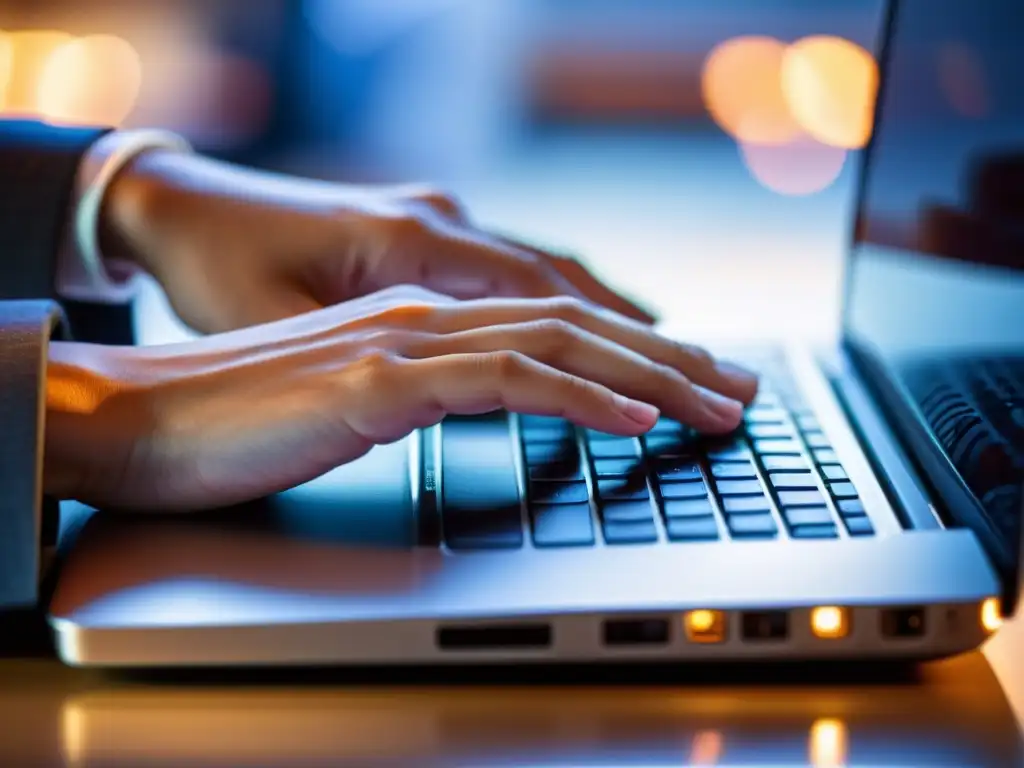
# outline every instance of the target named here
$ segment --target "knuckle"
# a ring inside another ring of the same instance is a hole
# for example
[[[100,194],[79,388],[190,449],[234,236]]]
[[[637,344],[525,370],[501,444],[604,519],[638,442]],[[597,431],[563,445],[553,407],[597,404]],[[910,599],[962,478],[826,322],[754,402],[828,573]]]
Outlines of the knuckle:
[[[577,298],[569,296],[560,296],[550,300],[550,311],[552,316],[567,323],[577,325],[587,317],[590,313],[583,301]]]
[[[675,342],[677,353],[686,361],[699,364],[703,366],[713,363],[713,357],[709,351],[698,345],[679,342]]]
[[[437,187],[424,187],[415,191],[412,195],[413,199],[445,213],[452,215],[460,215],[463,209],[462,203],[458,196],[449,190]]]
[[[373,317],[372,325],[379,327],[382,332],[413,328],[425,328],[430,326],[434,321],[437,311],[431,304],[408,301],[387,307],[376,313]]]
[[[496,378],[501,382],[509,382],[521,379],[528,373],[529,367],[528,359],[523,354],[510,350],[503,350],[492,354],[491,359],[491,364],[495,372]]]
[[[425,219],[413,212],[404,211],[387,219],[387,227],[390,240],[405,243],[417,241],[426,236],[430,229],[429,225]]]
[[[560,318],[545,318],[534,323],[531,329],[537,340],[540,354],[557,357],[569,351],[579,340],[579,335],[575,327],[570,323]]]

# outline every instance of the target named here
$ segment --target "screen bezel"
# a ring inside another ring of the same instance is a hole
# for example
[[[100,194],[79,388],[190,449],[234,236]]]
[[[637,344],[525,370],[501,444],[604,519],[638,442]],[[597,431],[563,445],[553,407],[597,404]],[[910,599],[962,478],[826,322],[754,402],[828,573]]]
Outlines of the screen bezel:
[[[968,527],[977,535],[999,576],[1002,586],[1003,615],[1009,616],[1015,613],[1019,599],[1021,567],[1024,559],[1024,521],[1017,541],[1007,541],[990,523],[982,507],[934,437],[910,395],[869,349],[857,343],[850,320],[855,276],[854,258],[861,241],[861,226],[866,204],[876,137],[881,123],[901,0],[885,0],[877,52],[879,75],[870,138],[860,155],[848,244],[842,273],[841,346],[883,410],[887,423],[905,446],[934,501],[942,503],[941,513],[948,516],[956,524]]]

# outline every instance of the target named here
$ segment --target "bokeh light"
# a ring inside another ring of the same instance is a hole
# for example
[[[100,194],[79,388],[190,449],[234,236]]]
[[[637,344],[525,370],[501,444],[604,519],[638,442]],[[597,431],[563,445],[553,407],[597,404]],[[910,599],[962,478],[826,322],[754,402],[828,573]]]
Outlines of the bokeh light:
[[[739,146],[742,159],[753,177],[769,190],[788,196],[810,195],[822,191],[831,185],[840,175],[848,154],[847,150],[822,143],[805,136],[784,145],[765,145],[741,142]]]
[[[810,730],[809,739],[809,757],[811,765],[815,768],[838,768],[846,764],[848,749],[848,731],[845,723],[838,719],[824,718],[814,722]]]
[[[45,30],[11,32],[7,37],[10,64],[5,97],[2,106],[4,116],[31,117],[38,117],[37,94],[37,85],[41,75],[55,51],[72,39],[71,35],[64,32]]]
[[[862,148],[871,135],[875,99],[878,85],[878,69],[874,59],[863,47],[842,38],[822,35],[803,38],[789,46],[784,52],[781,65],[781,90],[792,116],[807,134],[823,143],[846,149]]]
[[[8,35],[2,30],[0,30],[0,111],[2,111],[6,100],[6,94],[11,71],[12,55],[12,46]]]
[[[727,133],[739,141],[769,145],[784,144],[801,134],[800,127],[794,119],[782,90],[781,74],[786,45],[777,39],[763,36],[744,36],[730,39],[715,47],[704,62],[701,85],[704,102],[713,119]]]
[[[37,106],[40,115],[51,122],[104,125],[120,125],[131,112],[141,89],[142,73],[139,55],[128,42],[118,37],[107,35],[93,35],[67,41],[50,54],[39,76],[37,87]]]

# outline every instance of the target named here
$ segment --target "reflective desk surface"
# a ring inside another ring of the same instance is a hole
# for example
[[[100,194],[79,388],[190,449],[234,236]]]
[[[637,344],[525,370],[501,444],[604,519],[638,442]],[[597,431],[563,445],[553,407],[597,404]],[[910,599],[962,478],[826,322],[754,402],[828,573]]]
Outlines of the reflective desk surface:
[[[688,671],[673,669],[423,673],[305,674],[242,679],[206,676],[152,680],[69,669],[48,658],[0,658],[0,767],[120,765],[302,766],[315,765],[479,766],[685,766],[1024,766],[1024,619],[1011,622],[980,652],[904,672],[888,671]],[[849,168],[832,189],[808,199],[783,198],[755,187],[728,143],[682,144],[552,146],[493,175],[500,183],[465,191],[480,217],[587,253],[601,275],[656,304],[669,330],[691,337],[798,336],[817,342],[834,331],[841,246],[848,231]],[[153,296],[142,302],[144,342],[169,340],[181,334]]]

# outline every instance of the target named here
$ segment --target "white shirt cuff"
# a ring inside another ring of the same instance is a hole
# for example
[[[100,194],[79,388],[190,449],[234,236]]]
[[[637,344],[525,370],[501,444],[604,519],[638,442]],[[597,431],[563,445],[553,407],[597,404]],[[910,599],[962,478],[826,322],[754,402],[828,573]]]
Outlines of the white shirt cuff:
[[[136,265],[103,257],[98,246],[100,212],[106,192],[115,176],[140,154],[153,149],[168,149],[190,152],[191,148],[185,140],[175,134],[161,131],[135,130],[111,132],[100,138],[84,156],[76,175],[74,196],[71,208],[71,216],[64,244],[58,256],[57,269],[57,292],[61,298],[107,304],[127,303],[133,299],[137,290],[135,278],[139,272]]]

